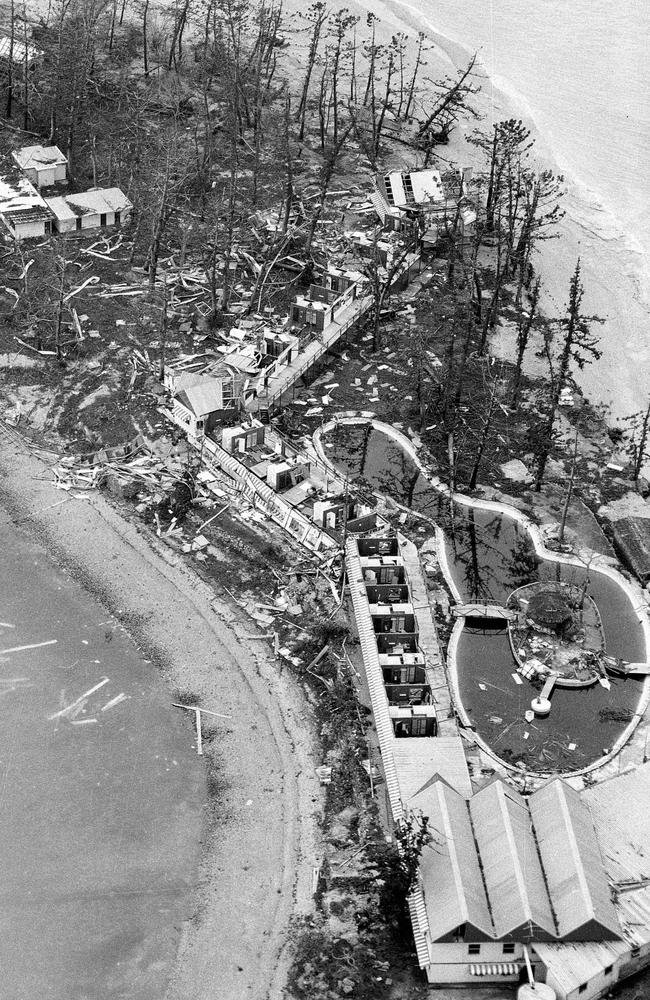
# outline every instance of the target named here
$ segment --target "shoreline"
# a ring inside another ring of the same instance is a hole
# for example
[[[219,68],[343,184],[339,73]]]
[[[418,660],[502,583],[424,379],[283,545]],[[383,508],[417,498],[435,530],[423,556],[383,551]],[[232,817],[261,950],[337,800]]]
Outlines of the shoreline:
[[[576,260],[580,255],[585,293],[584,310],[606,320],[598,332],[602,359],[572,374],[578,386],[591,403],[609,409],[608,422],[613,425],[622,418],[647,406],[647,387],[650,383],[650,351],[643,347],[644,334],[650,325],[650,304],[645,295],[647,282],[637,238],[589,186],[579,177],[566,177],[567,191],[562,203],[567,215],[558,227],[559,238],[543,242],[534,264],[542,279],[541,309],[549,319],[563,310],[568,297],[569,284]],[[376,32],[388,43],[393,30],[404,30],[411,40],[423,29],[435,46],[428,73],[434,77],[466,63],[474,49],[436,28],[435,9],[430,14],[403,0],[381,0],[373,5],[366,0],[355,0],[347,6],[362,18],[371,11],[380,19]],[[513,117],[524,119],[536,141],[535,160],[542,169],[551,169],[559,175],[563,167],[523,96],[499,84],[500,77],[490,76],[479,53],[477,64],[482,89],[475,104],[484,121]],[[478,121],[459,122],[448,146],[437,147],[439,157],[469,164],[476,162],[476,151],[464,142],[464,133],[482,124]],[[287,10],[299,9],[293,0]]]
[[[118,620],[122,617],[134,641],[162,670],[172,703],[174,690],[192,690],[204,704],[233,717],[217,726],[218,800],[206,804],[199,875],[193,892],[194,914],[182,927],[176,958],[165,995],[170,1000],[231,1000],[280,996],[286,964],[282,954],[287,942],[289,921],[295,911],[305,910],[311,899],[311,873],[316,853],[316,823],[320,802],[319,783],[315,775],[309,711],[295,681],[286,673],[279,675],[263,644],[252,651],[229,607],[215,599],[209,588],[164,545],[151,545],[148,537],[96,492],[86,501],[73,500],[51,507],[62,495],[50,483],[46,467],[16,435],[0,434],[0,466],[4,474],[0,501],[10,516],[45,546],[49,554]],[[129,627],[128,615],[141,615],[135,627]],[[188,720],[187,737],[191,742],[193,729]],[[269,984],[268,969],[275,969]]]

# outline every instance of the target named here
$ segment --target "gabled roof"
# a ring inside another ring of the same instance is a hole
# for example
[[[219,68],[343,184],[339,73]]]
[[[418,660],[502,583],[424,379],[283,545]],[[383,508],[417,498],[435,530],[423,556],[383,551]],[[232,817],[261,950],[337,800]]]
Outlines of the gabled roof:
[[[67,158],[57,146],[44,146],[38,144],[34,145],[22,147],[12,153],[13,158],[23,170],[30,169],[42,169],[56,165],[67,164]]]
[[[499,779],[495,780],[476,793],[469,803],[469,808],[492,912],[496,936],[500,937],[515,933],[522,937],[556,937],[556,930],[530,816],[525,799]]]
[[[132,208],[132,203],[119,188],[110,188],[106,189],[93,189],[83,192],[71,194],[64,196],[64,200],[76,215],[95,214],[106,214]]]
[[[419,792],[424,792],[434,782],[437,777],[441,777],[467,800],[472,794],[470,778],[464,751],[462,739],[458,736],[439,736],[434,739],[412,739],[396,740],[394,748],[394,755],[402,800],[405,805],[410,804],[411,798]],[[419,808],[427,815],[421,796]]]
[[[205,378],[200,382],[190,386],[177,393],[176,398],[199,418],[223,408],[222,378]],[[233,377],[225,371],[224,376],[227,380]]]
[[[613,965],[629,949],[625,943],[617,941],[609,942],[585,942],[564,944],[560,943],[534,943],[534,950],[552,975],[553,980],[561,987],[565,995],[573,994],[579,987],[603,974],[605,969]]]
[[[429,823],[428,828],[433,837],[433,841],[422,849],[420,872],[431,938],[434,942],[452,934],[462,924],[474,928],[486,937],[495,937],[472,827],[465,799],[442,779],[437,777],[428,787],[425,802]],[[409,802],[416,809],[421,795],[416,794]]]
[[[621,929],[612,900],[590,811],[578,792],[557,778],[536,791],[528,800],[549,891],[561,938],[592,939],[597,936],[605,938],[621,938]]]

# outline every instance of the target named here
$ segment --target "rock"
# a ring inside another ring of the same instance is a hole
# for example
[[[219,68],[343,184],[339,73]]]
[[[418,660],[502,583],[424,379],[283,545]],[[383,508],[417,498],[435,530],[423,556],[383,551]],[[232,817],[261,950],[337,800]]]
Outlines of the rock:
[[[514,459],[502,464],[500,468],[504,476],[512,481],[527,483],[532,482],[532,477],[523,462],[517,459]]]

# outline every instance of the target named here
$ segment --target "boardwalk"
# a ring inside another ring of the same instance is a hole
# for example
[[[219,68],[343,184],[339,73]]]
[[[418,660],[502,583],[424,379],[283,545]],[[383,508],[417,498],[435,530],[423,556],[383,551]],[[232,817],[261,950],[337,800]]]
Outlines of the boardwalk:
[[[426,583],[423,575],[417,548],[412,542],[400,537],[400,553],[403,557],[407,578],[411,592],[411,598],[418,627],[418,642],[426,658],[426,666],[427,680],[431,688],[436,711],[438,730],[441,736],[455,736],[458,731],[445,670],[443,656],[429,601]]]
[[[457,605],[452,608],[452,613],[455,617],[476,618],[491,620],[499,620],[508,621],[517,617],[517,613],[512,610],[496,604],[482,603],[475,602],[462,605]]]
[[[257,398],[248,402],[246,407],[250,410],[264,409],[280,402],[282,398],[296,383],[324,354],[340,340],[343,335],[366,316],[373,307],[373,296],[364,296],[355,300],[338,314],[337,319],[331,322],[323,332],[306,346],[289,364],[278,366],[276,370],[271,372],[267,387],[259,392]]]

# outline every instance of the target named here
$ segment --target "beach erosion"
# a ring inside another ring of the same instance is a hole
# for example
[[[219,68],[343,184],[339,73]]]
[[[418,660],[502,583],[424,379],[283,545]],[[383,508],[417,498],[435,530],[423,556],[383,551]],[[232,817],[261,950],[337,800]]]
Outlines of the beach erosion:
[[[493,121],[513,117],[522,118],[536,138],[535,157],[539,167],[563,175],[565,183],[564,218],[558,229],[559,238],[543,242],[535,264],[544,284],[543,307],[548,316],[561,315],[568,297],[570,277],[580,256],[584,289],[584,312],[605,320],[594,329],[600,339],[601,360],[573,373],[579,386],[593,403],[608,407],[610,425],[647,405],[650,383],[650,210],[646,199],[650,184],[650,92],[646,85],[645,48],[650,26],[650,7],[629,0],[613,5],[605,0],[544,0],[465,0],[421,0],[420,4],[401,0],[369,0],[347,4],[352,14],[360,15],[362,27],[369,12],[381,19],[376,31],[387,44],[398,30],[415,39],[422,30],[434,45],[427,57],[426,77],[438,79],[464,65],[477,52],[477,81],[482,87],[475,106],[482,119],[459,124],[449,146],[437,149],[438,156],[463,164],[476,162],[476,150],[465,142],[465,135],[477,126],[489,130]]]

